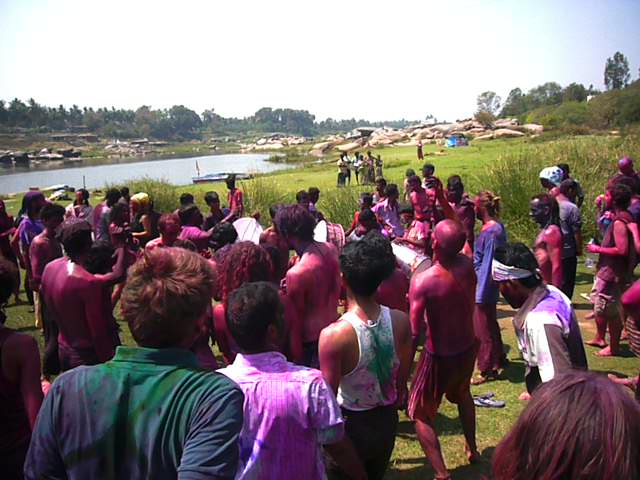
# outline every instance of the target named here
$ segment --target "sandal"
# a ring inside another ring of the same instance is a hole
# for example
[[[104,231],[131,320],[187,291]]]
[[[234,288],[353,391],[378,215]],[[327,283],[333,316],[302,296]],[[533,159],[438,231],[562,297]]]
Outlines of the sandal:
[[[478,407],[493,408],[502,408],[507,404],[503,401],[498,400],[494,400],[490,398],[486,398],[473,396],[474,405]]]

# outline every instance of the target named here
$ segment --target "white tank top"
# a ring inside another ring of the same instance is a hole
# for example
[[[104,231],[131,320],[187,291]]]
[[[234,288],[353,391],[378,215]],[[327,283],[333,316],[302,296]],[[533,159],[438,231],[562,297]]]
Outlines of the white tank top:
[[[362,411],[393,404],[397,398],[396,380],[399,362],[395,349],[392,322],[389,308],[381,305],[380,316],[374,321],[363,321],[355,314],[348,312],[343,315],[342,319],[350,323],[354,329],[357,336],[359,349],[359,359],[355,368],[350,372],[342,377],[338,390],[337,399],[340,406],[352,411]]]

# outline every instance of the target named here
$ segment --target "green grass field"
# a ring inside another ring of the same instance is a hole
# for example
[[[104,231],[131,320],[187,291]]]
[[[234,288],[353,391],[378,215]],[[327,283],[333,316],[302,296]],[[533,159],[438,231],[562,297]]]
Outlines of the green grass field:
[[[467,465],[463,449],[464,442],[455,406],[444,400],[436,424],[446,461],[454,479],[475,479],[490,472],[490,458],[496,445],[514,423],[525,405],[517,397],[524,389],[523,379],[524,367],[518,353],[510,320],[512,310],[504,304],[498,306],[503,336],[511,363],[499,380],[471,388],[474,394],[492,391],[508,405],[503,409],[477,409],[477,440],[484,462],[474,466]],[[356,207],[355,198],[364,187],[358,188],[352,175],[352,187],[336,189],[337,169],[334,162],[297,168],[243,182],[242,187],[246,193],[249,210],[260,210],[264,224],[268,219],[268,205],[277,202],[294,202],[295,192],[313,186],[319,187],[322,192],[319,207],[331,220],[344,223],[349,221]],[[530,140],[490,141],[466,148],[443,151],[444,155],[427,155],[424,161],[436,164],[436,175],[443,179],[457,172],[463,177],[468,191],[474,192],[487,187],[487,172],[500,160],[520,153],[531,147]],[[418,443],[411,422],[402,414],[394,453],[387,479],[416,479],[431,478],[433,473]],[[401,186],[406,168],[421,169],[413,147],[395,147],[374,151],[381,154],[385,163],[385,178]],[[637,358],[632,355],[625,342],[621,357],[603,358],[594,356],[595,348],[586,346],[591,370],[628,376],[636,375],[640,366]],[[580,267],[578,275],[578,286],[574,300],[585,340],[593,336],[594,326],[592,321],[585,321],[584,317],[591,307],[578,294],[590,291],[593,271]],[[42,345],[42,335],[33,328],[33,315],[26,306],[10,306],[7,310],[8,315],[7,326],[34,335]],[[160,185],[163,195],[176,205],[179,194],[188,191],[195,194],[198,202],[204,207],[203,195],[205,191],[216,190],[224,198],[225,189],[223,184],[174,187]],[[124,344],[133,345],[127,324],[121,324],[121,339]],[[18,197],[7,202],[9,212],[15,213],[20,201]],[[589,167],[575,158],[577,177]],[[526,178],[521,180],[532,188],[537,188],[537,178]],[[426,153],[440,152],[440,148],[432,145],[425,148]],[[593,202],[592,193],[588,192],[587,202]],[[602,163],[613,159],[603,157]],[[526,222],[526,217],[519,220]]]

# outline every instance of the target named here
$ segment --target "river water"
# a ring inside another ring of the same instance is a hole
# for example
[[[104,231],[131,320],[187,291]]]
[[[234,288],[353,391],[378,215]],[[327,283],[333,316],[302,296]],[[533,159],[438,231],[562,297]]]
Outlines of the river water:
[[[83,187],[83,181],[87,188],[102,188],[108,183],[119,183],[145,176],[158,179],[165,179],[175,185],[192,184],[192,177],[197,176],[195,166],[197,161],[201,174],[226,172],[247,173],[264,173],[288,167],[286,165],[266,161],[269,155],[263,154],[218,154],[204,156],[168,159],[154,159],[144,160],[137,158],[92,160],[88,159],[68,167],[41,164],[28,167],[10,167],[0,166],[0,194],[5,194],[26,191],[31,187],[45,188],[51,185],[64,184],[77,188]],[[107,163],[99,165],[91,165],[99,161]]]

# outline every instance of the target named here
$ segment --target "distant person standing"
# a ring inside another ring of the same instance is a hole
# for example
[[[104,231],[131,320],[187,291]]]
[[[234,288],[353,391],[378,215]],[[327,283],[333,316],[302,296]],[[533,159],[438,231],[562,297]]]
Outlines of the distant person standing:
[[[559,206],[560,224],[562,231],[562,239],[563,243],[562,258],[563,283],[561,289],[566,296],[572,299],[574,291],[577,269],[578,257],[582,255],[582,219],[580,209],[571,199],[577,197],[577,182],[570,178],[565,180],[560,184],[559,193],[556,198]]]
[[[209,208],[210,212],[205,219],[202,227],[204,231],[211,229],[217,224],[221,222],[224,218],[224,214],[220,206],[220,200],[218,195],[215,191],[211,191],[206,193],[204,198],[205,202]]]
[[[75,201],[66,208],[66,218],[75,218],[87,221],[93,227],[94,218],[93,209],[89,203],[90,194],[87,189],[82,188],[75,191]]]
[[[561,163],[557,165],[563,172],[563,181],[568,180],[573,180],[575,187],[575,199],[571,200],[573,202],[581,209],[585,197],[584,192],[579,182],[575,179],[571,177],[570,172],[570,168],[568,164],[564,163]]]
[[[108,190],[103,201],[94,208],[94,220],[93,225],[95,238],[95,242],[108,241],[110,212],[112,207],[121,199],[121,193],[116,189],[113,188]]]
[[[376,178],[381,177],[383,177],[383,161],[380,155],[377,155],[374,160],[375,172],[375,176]]]
[[[229,209],[229,214],[221,221],[226,222],[232,222],[242,217],[244,213],[243,192],[236,187],[236,177],[234,173],[226,178],[226,185],[228,189],[228,195],[227,197]]]
[[[355,175],[357,184],[360,185],[360,182],[359,177],[363,167],[362,156],[358,153],[360,152],[355,152],[355,154],[353,164],[353,168]],[[364,184],[364,179],[363,182]]]
[[[424,160],[423,145],[422,141],[420,140],[418,140],[417,147],[417,157],[419,161],[423,161]]]

